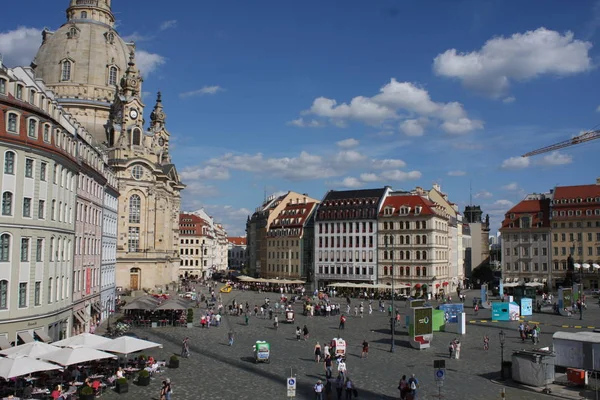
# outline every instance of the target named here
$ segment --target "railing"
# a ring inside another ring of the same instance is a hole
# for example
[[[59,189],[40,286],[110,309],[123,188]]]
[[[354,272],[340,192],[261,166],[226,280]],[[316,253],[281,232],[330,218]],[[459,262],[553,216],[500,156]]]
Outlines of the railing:
[[[76,5],[81,5],[98,6],[98,0],[76,0]]]

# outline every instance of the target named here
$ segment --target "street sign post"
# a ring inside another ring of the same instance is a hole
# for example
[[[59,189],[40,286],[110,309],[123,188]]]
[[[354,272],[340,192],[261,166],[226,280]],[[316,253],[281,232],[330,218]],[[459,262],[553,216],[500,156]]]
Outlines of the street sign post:
[[[294,377],[290,377],[288,378],[287,379],[287,397],[295,397],[296,391],[296,378]]]
[[[435,371],[435,380],[438,381],[443,381],[445,378],[445,369],[441,368],[440,368]]]
[[[434,367],[435,369],[434,374],[434,378],[436,382],[438,389],[438,395],[432,396],[440,399],[444,398],[441,392],[444,382],[446,374],[445,365],[445,360],[434,360]]]

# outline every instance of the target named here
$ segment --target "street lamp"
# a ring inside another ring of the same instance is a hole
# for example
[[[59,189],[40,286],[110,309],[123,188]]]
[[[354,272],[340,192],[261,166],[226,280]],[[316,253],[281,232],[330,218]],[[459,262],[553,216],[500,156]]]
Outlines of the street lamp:
[[[390,325],[391,323],[391,343],[390,352],[394,353],[395,349],[395,324],[396,320],[395,315],[394,299],[395,295],[394,276],[394,263],[393,250],[390,251],[391,265],[391,277],[392,281],[391,286],[391,307],[392,309]],[[389,239],[387,235],[385,238],[385,246],[387,251]]]
[[[501,378],[505,380],[504,365],[504,347],[506,336],[505,338],[505,334],[502,329],[499,333],[499,338],[501,349]]]
[[[579,309],[580,313],[579,320],[582,320],[583,314],[583,305],[584,307],[583,298],[583,261],[582,259],[581,264],[575,264],[574,267],[579,269],[579,273],[580,277],[579,282],[578,288],[579,287],[578,293],[580,294],[578,296],[579,300]]]

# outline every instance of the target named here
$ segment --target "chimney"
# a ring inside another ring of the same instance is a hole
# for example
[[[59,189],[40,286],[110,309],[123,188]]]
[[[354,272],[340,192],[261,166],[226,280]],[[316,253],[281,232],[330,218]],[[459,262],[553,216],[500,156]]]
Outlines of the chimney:
[[[600,185],[600,178],[599,176],[596,180],[596,185]]]

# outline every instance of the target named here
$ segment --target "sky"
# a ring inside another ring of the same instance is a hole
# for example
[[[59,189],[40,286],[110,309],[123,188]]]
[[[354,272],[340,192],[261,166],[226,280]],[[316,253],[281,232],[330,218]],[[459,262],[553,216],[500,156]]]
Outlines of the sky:
[[[202,207],[228,230],[230,236],[243,235],[246,219],[267,195],[291,190],[322,199],[327,191],[388,186],[400,191],[437,184],[461,210],[470,203],[478,205],[491,217],[492,229],[497,229],[505,213],[526,194],[546,192],[558,185],[591,184],[600,176],[597,159],[600,140],[531,158],[519,157],[526,152],[569,139],[600,124],[600,99],[592,93],[599,85],[600,1],[530,0],[526,1],[462,0],[306,0],[300,1],[258,0],[204,1],[112,0],[120,36],[136,42],[138,64],[144,76],[143,94],[149,116],[157,91],[162,91],[171,143],[172,158],[186,186],[181,210],[195,210]],[[9,66],[28,65],[39,47],[42,28],[58,29],[64,22],[68,0],[30,0],[26,9],[16,1],[4,8],[0,30],[0,52]]]

